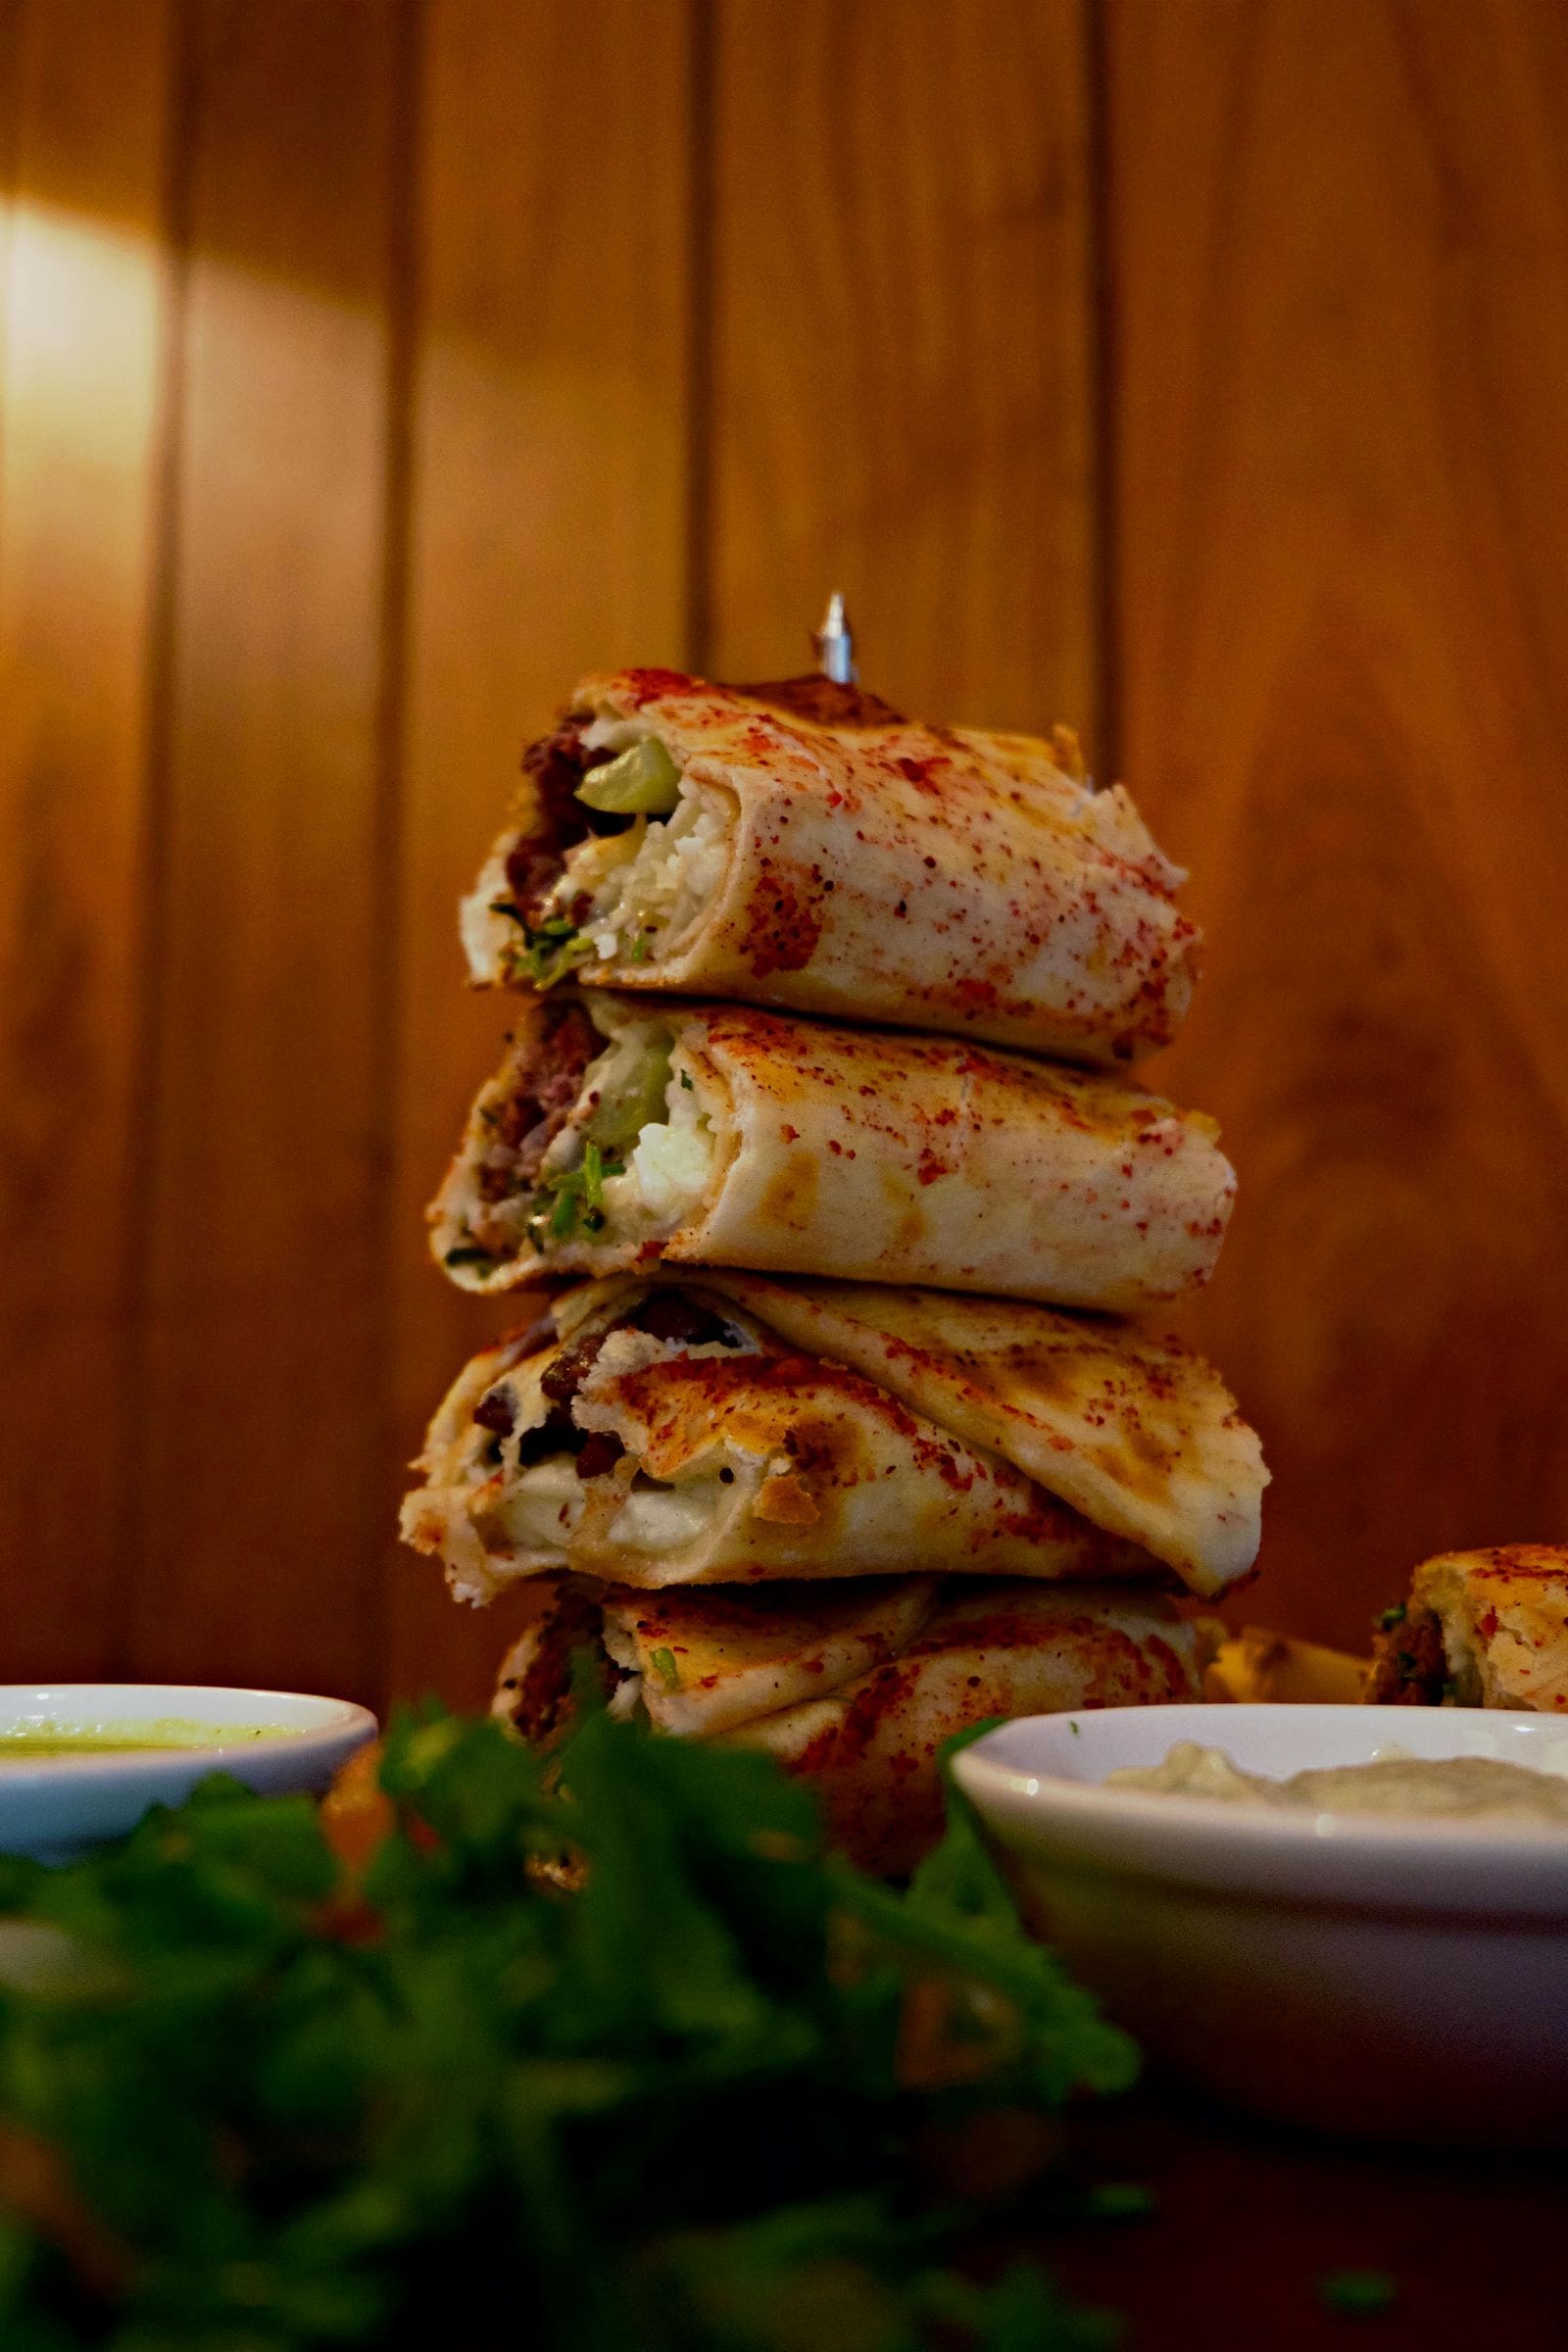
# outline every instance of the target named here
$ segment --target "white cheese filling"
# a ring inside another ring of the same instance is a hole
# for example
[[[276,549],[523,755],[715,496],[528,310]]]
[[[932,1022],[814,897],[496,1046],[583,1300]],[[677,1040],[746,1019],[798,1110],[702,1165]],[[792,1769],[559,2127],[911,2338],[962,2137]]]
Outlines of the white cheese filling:
[[[514,1476],[500,1517],[507,1539],[519,1549],[534,1550],[564,1549],[581,1517],[584,1505],[584,1491],[571,1454],[549,1455]]]
[[[666,1232],[675,1230],[703,1200],[711,1174],[716,1139],[696,1088],[676,1058],[666,1095],[666,1120],[643,1124],[622,1175],[606,1178],[603,1190],[610,1232],[616,1234],[641,1230],[650,1225]]]
[[[631,1491],[607,1533],[610,1542],[622,1548],[647,1555],[681,1551],[708,1534],[718,1509],[721,1492],[716,1479],[710,1478],[672,1487],[651,1486]]]
[[[634,956],[655,962],[678,946],[721,885],[729,854],[730,822],[720,796],[683,779],[681,801],[667,819],[640,819],[621,834],[589,838],[572,849],[541,910],[540,923],[566,913],[585,892],[592,903],[578,929],[600,962]]]

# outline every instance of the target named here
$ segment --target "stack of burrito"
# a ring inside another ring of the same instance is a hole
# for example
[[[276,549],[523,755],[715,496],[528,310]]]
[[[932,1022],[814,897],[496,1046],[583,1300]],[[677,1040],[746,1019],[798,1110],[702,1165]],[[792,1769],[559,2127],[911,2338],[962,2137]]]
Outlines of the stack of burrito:
[[[1175,906],[1179,881],[1122,790],[1096,791],[1065,729],[1051,741],[911,724],[875,698],[818,677],[731,689],[658,670],[585,679],[557,730],[525,755],[522,794],[462,917],[474,981],[520,992],[520,1019],[430,1213],[436,1258],[468,1291],[529,1293],[522,1326],[465,1369],[432,1421],[403,1529],[469,1604],[519,1594],[525,1623],[503,1667],[496,1710],[533,1742],[562,1735],[587,1650],[612,1707],[667,1736],[760,1746],[815,1785],[831,1834],[867,1868],[909,1870],[941,1827],[938,1752],[948,1736],[989,1716],[1198,1697],[1209,1635],[1196,1610],[1252,1568],[1265,1472],[1257,1440],[1209,1365],[1140,1322],[1211,1275],[1236,1190],[1213,1124],[1135,1083],[1125,1063],[1170,1039],[1192,997],[1198,934]]]

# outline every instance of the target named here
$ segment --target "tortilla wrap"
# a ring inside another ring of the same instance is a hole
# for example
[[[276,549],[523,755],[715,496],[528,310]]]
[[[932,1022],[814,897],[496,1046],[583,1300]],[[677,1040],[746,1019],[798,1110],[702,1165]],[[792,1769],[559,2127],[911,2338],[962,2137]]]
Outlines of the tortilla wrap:
[[[1380,1619],[1366,1697],[1373,1703],[1447,1705],[1553,1712],[1568,1711],[1568,1547],[1522,1544],[1436,1556],[1415,1569],[1408,1602]]]
[[[839,1028],[733,1005],[649,1005],[602,994],[531,1004],[502,1070],[478,1095],[462,1148],[431,1212],[433,1251],[458,1283],[478,1292],[513,1289],[542,1272],[601,1274],[665,1260],[994,1293],[1073,1306],[1136,1313],[1205,1283],[1219,1254],[1236,1189],[1213,1123],[1112,1074],[1084,1072],[944,1039]]]
[[[505,1658],[493,1709],[527,1739],[550,1744],[570,1716],[570,1656],[585,1646],[599,1655],[612,1713],[644,1717],[656,1733],[760,1748],[816,1788],[830,1838],[863,1867],[892,1875],[911,1870],[940,1835],[944,1813],[938,1754],[947,1738],[988,1717],[1196,1699],[1212,1633],[1184,1619],[1159,1594],[1091,1586],[1046,1587],[1003,1579],[959,1585],[923,1575],[879,1585],[640,1593],[556,1577],[534,1587],[527,1625]]]
[[[456,1596],[480,1605],[517,1580],[574,1569],[633,1588],[935,1572],[1061,1579],[1173,1578],[1206,1598],[1246,1576],[1257,1552],[1264,1471],[1258,1442],[1213,1370],[1177,1343],[1108,1323],[1003,1301],[721,1273],[654,1282],[627,1277],[574,1289],[541,1321],[477,1356],[460,1376],[432,1422],[419,1465],[424,1481],[403,1506],[406,1540],[441,1560]]]
[[[1068,729],[1037,738],[909,723],[876,699],[814,677],[753,688],[722,688],[665,670],[636,669],[583,680],[558,732],[528,752],[519,803],[463,912],[464,945],[479,985],[547,985],[573,967],[590,984],[712,996],[963,1035],[1089,1062],[1124,1058],[1168,1042],[1187,1011],[1200,936],[1174,905],[1183,874],[1159,851],[1124,790],[1096,791]],[[588,809],[577,792],[628,754],[660,771],[633,783],[620,813]]]

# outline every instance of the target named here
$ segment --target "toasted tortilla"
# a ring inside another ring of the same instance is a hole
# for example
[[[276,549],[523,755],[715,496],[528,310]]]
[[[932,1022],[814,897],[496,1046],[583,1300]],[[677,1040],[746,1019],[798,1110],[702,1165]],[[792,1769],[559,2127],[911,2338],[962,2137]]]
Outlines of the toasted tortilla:
[[[463,912],[469,968],[479,985],[520,985],[574,964],[587,984],[705,995],[958,1034],[1090,1062],[1123,1058],[1169,1042],[1190,1004],[1200,937],[1174,903],[1183,874],[1159,852],[1124,789],[1095,790],[1068,729],[1052,739],[910,723],[873,699],[812,678],[746,689],[715,686],[666,670],[637,669],[583,679],[557,735],[529,752],[514,812]],[[619,836],[594,838],[574,791],[586,766],[653,735],[680,771],[677,806]]]
[[[1437,1555],[1415,1569],[1408,1602],[1380,1620],[1366,1696],[1371,1703],[1450,1705],[1550,1712],[1568,1711],[1568,1547],[1523,1544]]]
[[[461,1152],[431,1211],[433,1251],[458,1283],[478,1291],[502,1291],[550,1272],[599,1274],[666,1260],[971,1291],[1119,1312],[1145,1311],[1206,1282],[1219,1254],[1236,1189],[1213,1123],[1111,1074],[1077,1071],[946,1039],[851,1030],[730,1005],[654,1006],[606,996],[582,1001],[600,1049],[569,1100],[556,1074],[564,1011],[531,1011],[499,1075],[478,1096]],[[607,1087],[629,1098],[647,1121],[613,1142],[590,1190],[581,1188]]]
[[[406,1539],[441,1560],[457,1596],[480,1604],[516,1579],[574,1570],[637,1588],[935,1572],[1063,1580],[1178,1577],[1193,1592],[1212,1596],[1248,1573],[1257,1552],[1264,1469],[1257,1441],[1212,1369],[1181,1346],[1115,1325],[1004,1302],[721,1274],[585,1285],[562,1298],[544,1322],[473,1359],[436,1413],[419,1465],[424,1482],[403,1507]]]
[[[921,1576],[890,1586],[776,1587],[747,1595],[724,1592],[629,1593],[562,1578],[541,1580],[529,1624],[504,1660],[494,1711],[525,1737],[548,1745],[569,1713],[568,1656],[597,1634],[612,1713],[645,1715],[654,1732],[761,1749],[816,1789],[830,1838],[862,1867],[894,1876],[911,1870],[940,1836],[944,1811],[939,1757],[944,1740],[987,1717],[1196,1699],[1212,1638],[1156,1594],[1089,1586],[1052,1588],[1002,1579],[952,1585]]]
[[[955,1298],[858,1283],[779,1283],[741,1272],[704,1278],[790,1342],[851,1367],[975,1446],[990,1448],[1102,1528],[1141,1545],[1172,1568],[1194,1593],[1212,1597],[1250,1573],[1259,1548],[1261,1494],[1269,1480],[1258,1439],[1212,1366],[1177,1340],[1091,1316],[1050,1312],[1007,1298]]]

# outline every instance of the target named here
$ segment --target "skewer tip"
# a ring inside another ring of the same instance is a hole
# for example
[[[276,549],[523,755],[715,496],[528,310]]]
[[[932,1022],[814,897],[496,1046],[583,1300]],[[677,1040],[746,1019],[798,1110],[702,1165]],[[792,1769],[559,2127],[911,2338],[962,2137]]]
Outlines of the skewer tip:
[[[858,683],[858,671],[855,662],[853,633],[847,616],[842,592],[834,591],[830,597],[821,628],[812,635],[820,669],[830,679],[838,684],[853,685]]]

